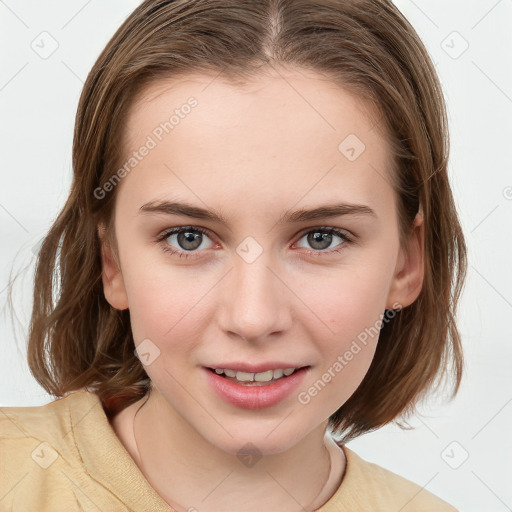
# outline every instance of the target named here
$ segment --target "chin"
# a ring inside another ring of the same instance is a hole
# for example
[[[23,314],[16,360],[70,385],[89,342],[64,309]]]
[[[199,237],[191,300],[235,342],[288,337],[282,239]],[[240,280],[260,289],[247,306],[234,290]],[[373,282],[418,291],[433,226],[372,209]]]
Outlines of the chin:
[[[227,429],[229,434],[222,430],[222,434],[218,436],[218,431],[212,435],[212,431],[204,432],[198,431],[208,442],[226,453],[240,457],[247,452],[256,456],[261,456],[277,454],[287,451],[308,434],[307,432],[300,432],[289,430],[292,426],[290,420],[286,420],[281,423],[282,419],[276,420],[266,421],[262,423],[252,421],[252,425],[248,426],[243,422],[239,425],[233,424],[233,422],[226,422],[231,426]]]

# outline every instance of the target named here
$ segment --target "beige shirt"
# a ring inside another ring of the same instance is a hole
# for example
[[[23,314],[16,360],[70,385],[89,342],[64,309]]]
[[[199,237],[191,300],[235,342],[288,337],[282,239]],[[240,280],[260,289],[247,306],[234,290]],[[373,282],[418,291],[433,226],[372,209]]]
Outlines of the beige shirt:
[[[172,508],[160,497],[146,479],[115,433],[96,394],[82,389],[43,406],[0,408],[0,512],[72,512],[77,511],[126,512],[131,511],[172,512]],[[347,463],[344,477],[337,491],[317,512],[353,512],[357,511],[388,512],[455,512],[454,508],[419,486],[381,467],[366,461],[344,446]]]

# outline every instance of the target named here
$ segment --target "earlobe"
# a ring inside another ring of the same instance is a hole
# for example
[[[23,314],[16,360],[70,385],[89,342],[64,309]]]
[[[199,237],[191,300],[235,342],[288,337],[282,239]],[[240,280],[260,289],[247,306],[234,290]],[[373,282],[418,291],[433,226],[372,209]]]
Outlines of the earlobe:
[[[124,284],[122,273],[113,253],[109,243],[105,234],[105,226],[101,223],[98,227],[98,235],[100,240],[102,269],[102,279],[105,298],[113,308],[120,310],[124,310],[128,308],[128,300]]]
[[[397,309],[397,303],[403,308],[411,304],[416,300],[420,293],[423,285],[424,271],[424,225],[422,212],[419,212],[415,219],[407,248],[401,248],[399,259],[390,288],[386,305],[386,309]]]

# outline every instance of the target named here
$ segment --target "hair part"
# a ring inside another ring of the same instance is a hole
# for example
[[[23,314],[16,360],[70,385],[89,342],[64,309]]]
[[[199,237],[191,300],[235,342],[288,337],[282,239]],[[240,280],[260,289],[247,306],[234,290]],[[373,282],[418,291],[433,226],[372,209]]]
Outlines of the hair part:
[[[423,287],[415,303],[397,312],[393,319],[382,326],[376,352],[369,371],[354,394],[330,417],[329,425],[347,441],[412,412],[416,404],[445,377],[450,377],[455,395],[461,380],[463,364],[462,347],[454,316],[466,273],[466,248],[447,174],[449,143],[446,109],[440,83],[430,57],[415,30],[390,0],[146,0],[125,20],[99,56],[86,79],[77,110],[73,144],[73,181],[68,199],[43,242],[36,265],[32,313],[28,343],[28,361],[31,372],[48,393],[58,397],[85,387],[96,391],[110,417],[145,395],[152,385],[135,351],[128,310],[120,311],[113,309],[104,297],[98,225],[105,225],[107,239],[115,254],[114,207],[118,187],[99,199],[93,192],[110,180],[124,160],[127,114],[151,83],[199,73],[219,75],[240,87],[271,67],[311,70],[327,77],[364,102],[379,117],[377,125],[387,136],[393,157],[392,186],[396,193],[400,242],[405,244],[418,211],[423,213],[425,230]]]

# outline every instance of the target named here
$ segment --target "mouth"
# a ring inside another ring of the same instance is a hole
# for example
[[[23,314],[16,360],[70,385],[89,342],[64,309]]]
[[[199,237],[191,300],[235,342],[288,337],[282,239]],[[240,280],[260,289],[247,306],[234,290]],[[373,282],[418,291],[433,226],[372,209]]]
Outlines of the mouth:
[[[310,366],[303,366],[299,367],[294,367],[271,369],[260,372],[248,372],[225,368],[206,368],[211,372],[229,381],[246,386],[262,386],[269,385],[275,382],[281,381],[286,379],[300,370],[308,368]]]
[[[276,406],[293,394],[311,371],[311,366],[286,366],[290,363],[279,363],[252,365],[242,362],[238,364],[231,363],[232,368],[221,368],[203,367],[208,387],[220,398],[232,406],[243,409],[254,410]],[[257,372],[250,372],[246,370],[264,370]]]

